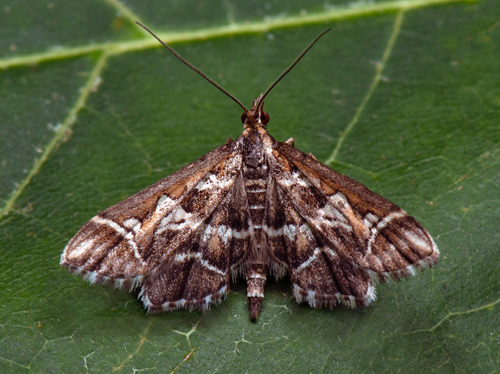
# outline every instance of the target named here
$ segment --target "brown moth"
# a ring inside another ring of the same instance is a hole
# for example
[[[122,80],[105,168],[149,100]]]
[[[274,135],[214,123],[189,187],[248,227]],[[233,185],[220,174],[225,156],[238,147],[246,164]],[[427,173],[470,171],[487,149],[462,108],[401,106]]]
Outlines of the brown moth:
[[[213,304],[219,304],[229,291],[230,280],[241,276],[246,277],[250,316],[253,321],[258,317],[268,273],[279,279],[289,273],[294,296],[298,303],[306,302],[314,308],[331,307],[341,303],[349,307],[366,306],[375,299],[374,281],[406,278],[436,263],[440,253],[429,233],[412,217],[399,207],[346,176],[340,174],[317,161],[313,154],[306,154],[295,148],[292,139],[284,143],[276,141],[266,130],[270,117],[264,110],[264,99],[269,92],[327,30],[316,39],[264,94],[255,99],[249,111],[239,101],[187,62],[146,28],[141,25],[182,61],[239,104],[245,110],[241,118],[244,125],[243,133],[236,141],[231,140],[173,174],[97,215],[84,225],[68,244],[61,256],[61,265],[92,283],[107,283],[128,291],[141,287],[139,296],[148,312],[153,313],[183,308],[206,310]]]

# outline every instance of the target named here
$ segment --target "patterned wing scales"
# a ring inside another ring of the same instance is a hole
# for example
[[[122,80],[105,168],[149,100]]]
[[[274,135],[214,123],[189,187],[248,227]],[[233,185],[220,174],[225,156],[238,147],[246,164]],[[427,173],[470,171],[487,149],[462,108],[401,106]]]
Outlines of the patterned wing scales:
[[[197,251],[192,244],[200,235],[207,220],[229,193],[240,171],[242,158],[232,142],[218,148],[196,161],[150,187],[107,209],[86,223],[67,245],[61,257],[61,265],[79,274],[93,283],[112,283],[117,287],[130,290],[138,286],[152,277],[158,276],[172,258],[184,255],[188,257]]]
[[[316,234],[314,226],[310,225],[296,210],[291,200],[285,197],[284,193],[280,193],[279,203],[283,210],[286,222],[283,228],[284,238],[286,242],[288,265],[294,296],[299,303],[307,301],[309,305],[316,308],[327,307],[331,308],[340,302],[348,307],[365,306],[375,299],[375,289],[371,280],[366,271],[357,267],[353,267],[349,261],[338,256],[329,243]]]
[[[283,231],[286,230],[287,218],[284,211],[285,208],[281,202],[281,200],[276,183],[272,177],[268,182],[266,194],[265,210],[263,224],[263,235],[262,239],[265,243],[264,248],[267,248],[269,256],[267,265],[271,273],[278,279],[284,276],[288,270],[288,260],[289,256],[288,249],[288,245]]]
[[[224,199],[205,222],[198,229],[190,241],[177,251],[170,261],[165,261],[151,275],[145,282],[139,295],[148,311],[154,313],[182,308],[206,310],[213,304],[218,304],[229,290],[229,282],[232,274],[234,280],[244,269],[244,262],[250,249],[249,218],[248,205],[245,201],[241,173]]]
[[[248,258],[252,244],[253,236],[248,199],[244,184],[244,178],[240,173],[234,186],[234,193],[230,208],[231,212],[231,221],[228,225],[231,229],[231,258],[230,269],[233,281],[236,281],[237,277],[245,274],[245,262]]]
[[[232,238],[232,232],[230,226],[233,210],[232,205],[234,193],[230,191],[209,218],[197,229],[195,234],[188,243],[178,250],[170,261],[164,261],[159,267],[145,282],[139,295],[148,311],[152,313],[182,308],[206,310],[213,304],[218,304],[227,293],[229,288]]]
[[[285,143],[277,143],[273,153],[269,158],[272,175],[284,197],[304,220],[327,251],[323,250],[328,256],[338,258],[342,268],[358,269],[358,272],[366,272],[373,278],[383,281],[390,277],[397,280],[415,274],[416,270],[432,266],[438,260],[439,252],[429,233],[412,217],[396,205],[374,193],[361,184],[326,167],[312,157]]]

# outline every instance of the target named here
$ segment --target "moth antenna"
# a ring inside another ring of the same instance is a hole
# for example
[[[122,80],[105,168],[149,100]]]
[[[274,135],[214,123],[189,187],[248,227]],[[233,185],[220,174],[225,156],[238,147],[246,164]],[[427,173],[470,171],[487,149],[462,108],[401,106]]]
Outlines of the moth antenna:
[[[262,103],[267,95],[277,84],[284,76],[288,74],[288,72],[294,68],[294,67],[302,58],[313,46],[322,36],[331,30],[331,27],[323,32],[318,36],[316,38],[298,57],[289,68],[284,71],[265,92],[261,97],[256,107],[258,111],[259,110]]]
[[[136,21],[137,24],[151,34],[155,38],[167,49],[176,57],[183,63],[197,73],[214,86],[234,101],[246,112],[248,111],[244,105],[236,98],[224,89],[214,81],[198,69],[192,65],[188,62],[174,50],[166,44],[160,39],[150,30],[146,27],[140,23]]]

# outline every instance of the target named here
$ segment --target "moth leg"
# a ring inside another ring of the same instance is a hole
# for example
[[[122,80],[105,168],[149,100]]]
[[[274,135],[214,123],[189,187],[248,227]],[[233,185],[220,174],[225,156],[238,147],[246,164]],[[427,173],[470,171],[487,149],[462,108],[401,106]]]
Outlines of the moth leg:
[[[295,147],[295,141],[293,137],[292,137],[288,139],[285,143],[294,147]]]
[[[226,145],[228,145],[234,142],[233,139],[232,140],[229,136],[226,141]]]
[[[308,156],[312,158],[316,161],[317,161],[316,157],[311,153],[308,153]]]

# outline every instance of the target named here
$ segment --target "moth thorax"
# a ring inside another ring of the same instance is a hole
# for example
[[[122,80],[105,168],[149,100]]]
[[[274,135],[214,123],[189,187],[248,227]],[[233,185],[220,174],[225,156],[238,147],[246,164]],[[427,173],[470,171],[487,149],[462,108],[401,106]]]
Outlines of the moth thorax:
[[[251,168],[256,168],[260,165],[264,163],[265,159],[264,150],[264,145],[263,141],[262,136],[257,130],[253,128],[249,128],[244,131],[244,135],[242,144],[243,156],[243,160],[244,164]]]

